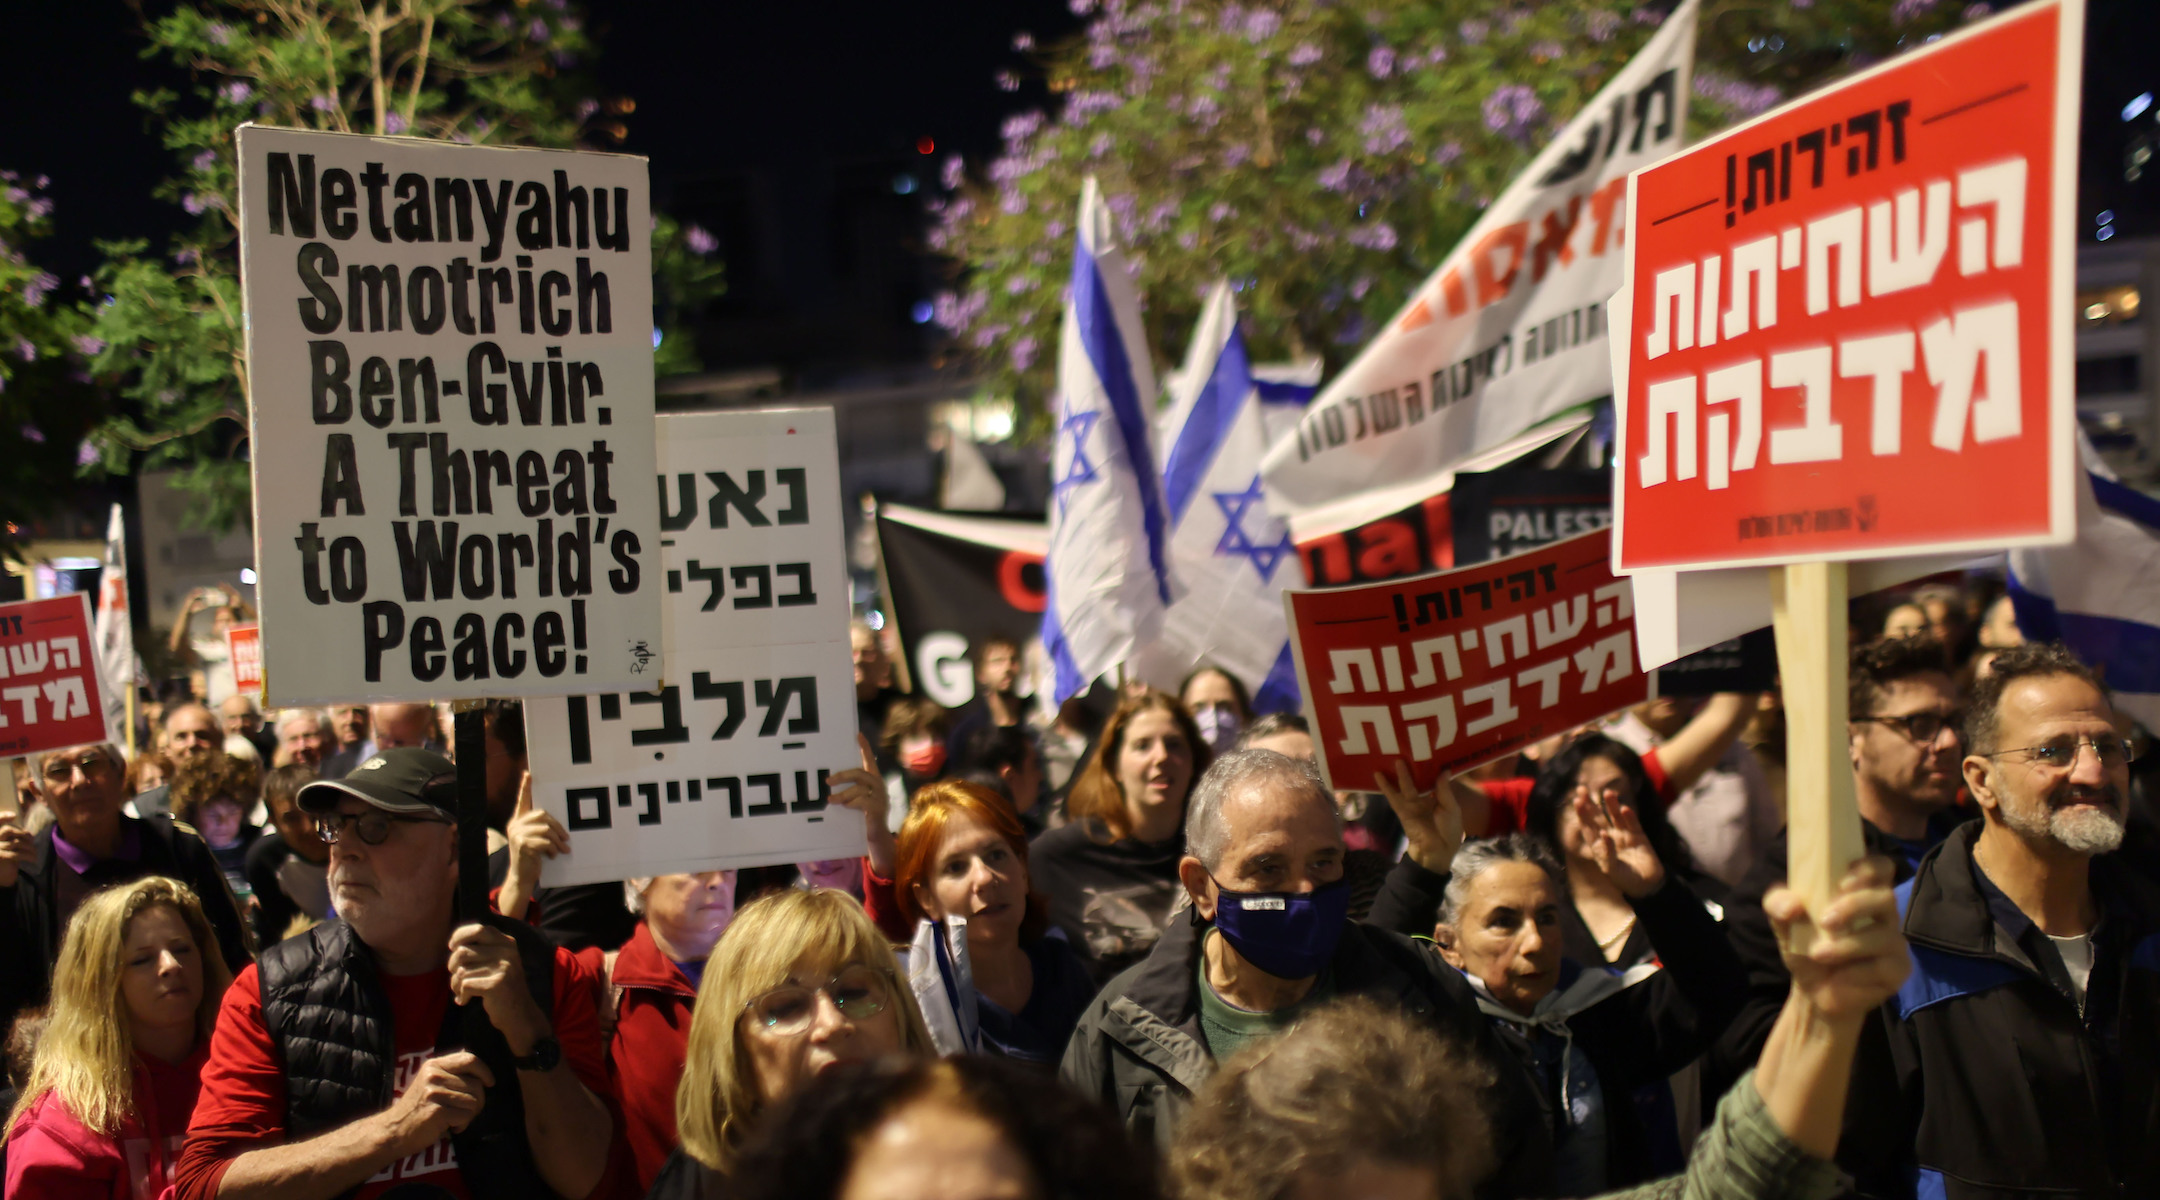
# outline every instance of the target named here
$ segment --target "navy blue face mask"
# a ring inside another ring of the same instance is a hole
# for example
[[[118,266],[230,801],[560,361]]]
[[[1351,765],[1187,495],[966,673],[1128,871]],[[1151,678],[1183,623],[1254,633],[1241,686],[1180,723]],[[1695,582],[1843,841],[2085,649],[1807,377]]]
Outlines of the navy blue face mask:
[[[1214,925],[1241,957],[1268,974],[1291,981],[1316,976],[1331,960],[1345,927],[1351,894],[1347,879],[1319,886],[1309,893],[1240,892],[1221,887],[1219,881]]]

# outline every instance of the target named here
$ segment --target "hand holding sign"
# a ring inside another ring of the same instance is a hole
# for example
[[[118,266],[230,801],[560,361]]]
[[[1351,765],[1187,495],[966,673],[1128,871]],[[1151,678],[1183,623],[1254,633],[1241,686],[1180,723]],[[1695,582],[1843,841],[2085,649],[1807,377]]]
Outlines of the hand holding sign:
[[[1420,791],[1416,786],[1410,764],[1398,758],[1392,779],[1384,773],[1375,779],[1403,827],[1410,858],[1422,868],[1436,874],[1447,874],[1465,838],[1464,816],[1454,796],[1451,782],[1444,777],[1430,791]]]
[[[1783,886],[1773,888],[1764,896],[1763,907],[1773,923],[1795,993],[1827,1017],[1860,1020],[1898,992],[1911,968],[1893,889],[1894,870],[1887,858],[1871,857],[1854,861],[1839,882],[1836,897],[1812,913],[1812,939],[1795,939],[1794,930],[1811,925],[1811,914],[1801,893]]]
[[[12,887],[16,882],[22,869],[34,860],[33,846],[34,838],[29,832],[21,827],[18,815],[12,812],[0,812],[0,888]],[[6,764],[0,762],[0,769],[5,769]]]
[[[889,824],[889,797],[884,779],[878,772],[874,748],[867,738],[858,732],[857,741],[860,757],[860,767],[833,772],[827,780],[832,789],[828,802],[860,812],[863,816],[871,870],[878,875],[890,878],[896,862],[896,846]]]
[[[1665,868],[1645,834],[1635,809],[1611,795],[1594,795],[1586,786],[1577,786],[1570,803],[1582,835],[1587,858],[1631,900],[1642,899],[1659,890],[1665,879]]]

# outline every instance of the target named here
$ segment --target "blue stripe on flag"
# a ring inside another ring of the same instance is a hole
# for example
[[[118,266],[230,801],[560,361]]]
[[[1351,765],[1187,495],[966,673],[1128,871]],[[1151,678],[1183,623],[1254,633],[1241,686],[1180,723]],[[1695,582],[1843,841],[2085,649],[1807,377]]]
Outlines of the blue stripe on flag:
[[[1258,392],[1260,401],[1266,404],[1293,404],[1301,407],[1307,405],[1318,392],[1317,385],[1256,379],[1254,385]]]
[[[1234,325],[1219,353],[1209,378],[1200,391],[1165,461],[1163,484],[1172,524],[1180,523],[1220,445],[1229,434],[1252,388],[1249,362],[1241,334]]]
[[[2088,472],[2098,504],[2160,533],[2160,501],[2119,483]]]
[[[2027,637],[2037,641],[2061,640],[2087,662],[2104,665],[2110,691],[2160,694],[2160,627],[2106,615],[2059,610],[2052,599],[2026,589],[2013,577],[2009,585],[2018,624]]]
[[[1059,705],[1088,686],[1076,664],[1059,618],[1053,576],[1045,571],[1046,603],[1042,620],[1041,633],[1045,651],[1051,661],[1053,669],[1052,690],[1055,704]]]
[[[1151,568],[1154,572],[1162,604],[1169,605],[1171,598],[1164,558],[1166,523],[1156,485],[1157,475],[1150,448],[1146,413],[1134,387],[1130,363],[1097,262],[1083,242],[1076,245],[1071,286],[1080,341],[1106,393],[1131,466],[1136,474]]]
[[[1257,714],[1302,711],[1302,701],[1291,646],[1286,641],[1268,675],[1254,695],[1253,708]]]

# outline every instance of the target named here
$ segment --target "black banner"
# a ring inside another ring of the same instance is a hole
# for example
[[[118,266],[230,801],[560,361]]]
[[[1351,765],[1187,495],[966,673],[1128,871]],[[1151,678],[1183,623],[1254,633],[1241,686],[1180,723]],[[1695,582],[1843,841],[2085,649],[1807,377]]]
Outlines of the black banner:
[[[1470,565],[1532,549],[1610,525],[1611,475],[1605,470],[1503,470],[1459,473],[1450,494],[1455,564]]]
[[[1042,522],[925,513],[923,525],[905,517],[895,519],[886,507],[876,520],[884,564],[884,580],[914,690],[941,704],[956,708],[974,697],[974,676],[966,655],[973,640],[992,634],[1005,634],[1024,647],[1037,640],[1047,599],[1041,552],[1026,548],[1045,539]]]

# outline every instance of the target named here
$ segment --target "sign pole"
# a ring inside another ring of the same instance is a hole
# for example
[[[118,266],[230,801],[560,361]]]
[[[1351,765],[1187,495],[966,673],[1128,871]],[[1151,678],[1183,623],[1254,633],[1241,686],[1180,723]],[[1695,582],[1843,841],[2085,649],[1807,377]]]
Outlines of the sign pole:
[[[14,770],[16,759],[0,759],[0,815],[14,815],[20,812],[20,806]]]
[[[138,695],[138,690],[134,682],[129,682],[126,695],[126,725],[125,734],[128,758],[132,761],[137,756],[137,734],[136,730]]]
[[[1813,913],[1835,898],[1838,883],[1848,866],[1865,852],[1855,800],[1849,750],[1847,681],[1849,660],[1846,632],[1849,565],[1843,562],[1808,562],[1770,568],[1773,617],[1787,721],[1788,820],[1788,885],[1800,893]],[[1793,929],[1794,948],[1804,951],[1814,935],[1811,925]]]
[[[454,762],[456,769],[458,805],[457,815],[459,878],[456,920],[461,925],[481,921],[487,909],[488,875],[486,773],[487,761],[484,700],[462,700],[454,702]]]

